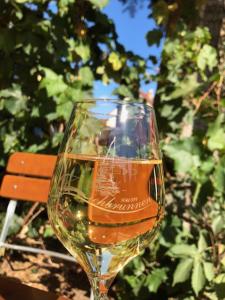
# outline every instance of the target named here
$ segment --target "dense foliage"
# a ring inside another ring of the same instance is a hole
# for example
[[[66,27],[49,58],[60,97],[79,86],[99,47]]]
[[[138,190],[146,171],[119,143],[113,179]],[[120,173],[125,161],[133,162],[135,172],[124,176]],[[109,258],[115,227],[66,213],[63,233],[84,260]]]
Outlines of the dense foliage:
[[[166,39],[163,52],[160,72],[156,77],[159,86],[155,100],[155,105],[162,141],[162,147],[164,154],[166,186],[166,215],[159,237],[142,255],[131,262],[116,281],[115,289],[118,299],[207,299],[225,299],[225,207],[224,203],[225,189],[225,102],[221,95],[223,76],[218,71],[217,52],[210,44],[210,34],[207,28],[190,26],[190,15],[195,16],[196,10],[183,6],[183,14],[176,23],[169,21],[169,35]],[[0,141],[1,165],[4,166],[8,154],[17,150],[55,152],[61,138],[65,122],[74,102],[88,95],[92,95],[93,80],[102,80],[107,84],[111,79],[118,83],[120,87],[114,92],[122,96],[137,96],[141,80],[149,80],[147,69],[148,61],[126,50],[118,43],[114,25],[100,10],[108,2],[92,0],[88,1],[68,0],[51,1],[45,0],[15,0],[9,1],[3,0],[0,4],[1,13],[0,20]],[[171,14],[177,9],[177,2],[153,1],[152,14],[159,26],[146,35],[149,45],[160,42]],[[156,58],[148,57],[154,63]],[[48,229],[45,234],[52,234]]]
[[[100,9],[108,1],[93,1],[63,0],[59,1],[39,0],[33,1],[17,0],[7,1],[0,1],[0,87],[0,141],[0,165],[4,165],[8,154],[17,150],[53,152],[57,148],[64,128],[64,123],[70,113],[73,103],[91,95],[94,80],[102,80],[106,85],[111,79],[120,84],[116,92],[122,96],[138,95],[140,80],[144,79],[148,80],[145,61],[131,52],[127,52],[123,46],[118,43],[114,25]]]
[[[132,262],[123,273],[123,278],[133,290],[133,299],[149,299],[149,292],[151,292],[151,299],[225,299],[225,207],[224,203],[225,189],[225,100],[222,96],[222,91],[224,75],[218,72],[217,51],[210,44],[210,34],[208,28],[190,27],[188,21],[189,15],[184,15],[176,25],[172,23],[173,34],[166,39],[163,50],[160,75],[155,76],[159,86],[155,100],[155,106],[162,139],[162,147],[164,154],[166,186],[166,217],[158,240],[139,258]],[[164,1],[154,1],[153,14],[160,24],[167,23],[169,10]],[[162,27],[148,33],[147,38],[155,39],[156,44]],[[126,299],[126,293],[122,293],[121,299]]]

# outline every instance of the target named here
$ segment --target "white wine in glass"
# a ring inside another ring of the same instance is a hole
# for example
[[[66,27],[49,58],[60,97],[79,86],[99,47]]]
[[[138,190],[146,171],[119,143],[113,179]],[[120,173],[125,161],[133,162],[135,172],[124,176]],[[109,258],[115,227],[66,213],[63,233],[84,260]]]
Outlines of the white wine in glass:
[[[51,184],[48,205],[49,219],[58,238],[81,265],[88,277],[94,293],[94,300],[107,300],[107,292],[113,280],[119,271],[132,259],[150,244],[157,232],[164,213],[164,186],[162,164],[156,122],[153,108],[143,101],[103,100],[89,100],[76,103],[67,126],[62,144],[60,148],[56,165]]]

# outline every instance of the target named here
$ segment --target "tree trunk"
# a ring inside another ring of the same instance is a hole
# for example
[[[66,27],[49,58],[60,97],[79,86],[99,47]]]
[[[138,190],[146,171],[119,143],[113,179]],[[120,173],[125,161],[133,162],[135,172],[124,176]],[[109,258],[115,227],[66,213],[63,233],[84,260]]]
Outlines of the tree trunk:
[[[200,14],[200,25],[208,27],[210,31],[212,36],[212,40],[211,42],[214,47],[218,50],[219,62],[219,66],[221,73],[225,73],[225,0],[208,0],[205,5],[204,5]]]

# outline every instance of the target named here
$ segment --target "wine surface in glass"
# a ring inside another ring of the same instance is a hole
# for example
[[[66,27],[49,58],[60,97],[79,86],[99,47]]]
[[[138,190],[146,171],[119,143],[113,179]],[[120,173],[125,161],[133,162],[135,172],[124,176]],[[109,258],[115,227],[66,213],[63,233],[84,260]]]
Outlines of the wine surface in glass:
[[[163,215],[163,191],[162,164],[161,160],[141,160],[113,157],[102,157],[87,155],[80,155],[61,153],[58,158],[54,176],[52,181],[48,207],[50,220],[58,237],[69,251],[79,262],[90,278],[94,276],[104,279],[113,278],[124,266],[129,261],[140,253],[145,247],[149,245],[156,233]]]

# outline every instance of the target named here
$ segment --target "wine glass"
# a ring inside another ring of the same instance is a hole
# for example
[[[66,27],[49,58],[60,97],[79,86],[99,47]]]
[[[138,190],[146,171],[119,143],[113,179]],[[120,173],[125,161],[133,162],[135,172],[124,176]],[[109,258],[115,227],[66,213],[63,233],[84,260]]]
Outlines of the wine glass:
[[[51,185],[48,204],[49,219],[58,238],[81,265],[88,277],[96,300],[108,299],[107,294],[109,288],[117,273],[132,259],[150,244],[157,232],[164,213],[164,189],[162,165],[156,122],[153,108],[143,100],[136,101],[120,100],[98,100],[94,99],[76,103],[70,117],[60,149]]]

